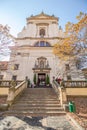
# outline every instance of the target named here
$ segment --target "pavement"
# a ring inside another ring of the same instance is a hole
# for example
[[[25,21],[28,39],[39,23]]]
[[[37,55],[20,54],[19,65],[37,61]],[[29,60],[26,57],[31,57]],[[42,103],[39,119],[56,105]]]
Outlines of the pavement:
[[[32,116],[21,117],[7,116],[3,118],[4,117],[0,117],[0,130],[82,130],[82,129],[72,122],[71,119],[70,119],[65,115],[63,116],[53,116],[37,117],[30,117]]]

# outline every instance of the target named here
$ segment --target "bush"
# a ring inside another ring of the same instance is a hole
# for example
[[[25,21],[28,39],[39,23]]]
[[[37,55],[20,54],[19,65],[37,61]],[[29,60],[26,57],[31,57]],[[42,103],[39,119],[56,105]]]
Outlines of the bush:
[[[34,76],[33,81],[36,86],[36,74],[34,74]]]
[[[50,84],[50,80],[48,74],[46,77],[46,85]]]

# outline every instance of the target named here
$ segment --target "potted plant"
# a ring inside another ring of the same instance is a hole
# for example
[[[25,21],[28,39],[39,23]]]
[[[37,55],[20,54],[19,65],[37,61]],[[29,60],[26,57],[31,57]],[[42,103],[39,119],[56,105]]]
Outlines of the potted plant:
[[[47,74],[46,79],[46,85],[49,86],[50,82],[49,76]]]
[[[36,86],[36,74],[34,74],[34,76],[33,81]]]

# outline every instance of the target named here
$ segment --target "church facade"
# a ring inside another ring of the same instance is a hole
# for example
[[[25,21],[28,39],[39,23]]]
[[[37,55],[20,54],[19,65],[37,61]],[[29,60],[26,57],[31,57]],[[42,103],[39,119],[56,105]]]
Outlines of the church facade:
[[[67,79],[67,76],[64,76],[63,72],[64,68],[62,64],[60,64],[60,59],[56,56],[53,53],[53,48],[54,44],[59,42],[59,41],[65,37],[65,35],[63,31],[59,25],[59,19],[53,15],[51,16],[47,15],[42,12],[41,14],[34,16],[32,16],[26,19],[27,23],[26,25],[20,33],[19,33],[17,38],[16,39],[16,46],[11,48],[11,52],[10,61],[8,67],[8,71],[6,79],[11,79],[13,78],[17,80],[24,80],[26,76],[29,78],[32,83],[33,83],[34,76],[36,76],[36,82],[38,82],[42,80],[45,82],[46,81],[46,77],[49,76],[51,84],[54,76],[57,77],[59,77]],[[69,74],[70,77],[68,78],[74,78],[74,76]],[[70,67],[66,64],[66,67]],[[74,69],[76,69],[75,67],[74,65]],[[79,78],[77,75],[77,79]],[[83,77],[82,75],[81,80]],[[76,77],[75,78],[76,80]]]

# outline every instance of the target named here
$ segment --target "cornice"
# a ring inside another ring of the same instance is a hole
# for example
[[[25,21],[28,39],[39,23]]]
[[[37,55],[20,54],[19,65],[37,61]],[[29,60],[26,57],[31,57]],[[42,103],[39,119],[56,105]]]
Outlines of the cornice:
[[[16,48],[12,48],[11,50],[23,50],[27,49],[32,50],[52,50],[53,48],[53,46],[49,47],[37,47],[28,45],[25,45],[21,46],[16,46]]]
[[[16,38],[16,40],[29,40],[27,39],[32,40],[55,40],[53,39],[57,40],[55,39],[61,39],[61,40],[65,38],[59,37],[46,37],[48,38],[44,37],[46,38],[33,37],[24,37],[22,38]]]
[[[58,18],[54,17],[45,17],[47,18],[43,17],[45,18],[41,17],[43,18],[37,17],[30,17],[26,19],[28,20],[26,21],[33,20],[57,20],[58,22]]]
[[[48,23],[36,23],[37,26],[42,25],[40,26],[45,26],[43,25],[47,26],[50,24]]]

